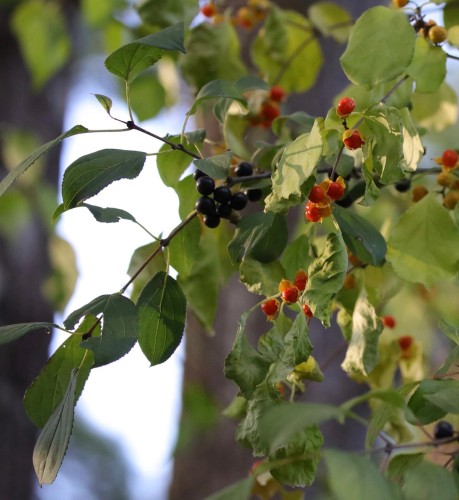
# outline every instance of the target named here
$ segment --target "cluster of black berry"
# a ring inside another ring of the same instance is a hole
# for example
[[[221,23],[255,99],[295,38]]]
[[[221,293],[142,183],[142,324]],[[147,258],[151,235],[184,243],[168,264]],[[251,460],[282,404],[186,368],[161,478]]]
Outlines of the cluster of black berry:
[[[215,187],[215,180],[200,170],[196,170],[194,176],[197,191],[202,195],[197,201],[195,207],[198,212],[204,216],[203,220],[205,225],[210,228],[214,228],[219,225],[221,218],[229,219],[233,210],[239,211],[245,208],[248,201],[257,201],[261,199],[263,192],[259,189],[252,189],[244,192],[240,191],[233,194],[229,186],[225,185]],[[253,169],[252,165],[246,162],[242,162],[235,168],[235,175],[238,177],[247,177],[253,175]]]

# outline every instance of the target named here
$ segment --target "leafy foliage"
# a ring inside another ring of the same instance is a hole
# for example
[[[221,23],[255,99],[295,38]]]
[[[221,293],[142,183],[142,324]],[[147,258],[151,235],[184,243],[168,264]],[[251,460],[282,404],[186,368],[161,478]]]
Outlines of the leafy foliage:
[[[32,331],[57,327],[70,334],[25,393],[25,410],[32,421],[42,429],[32,458],[40,484],[53,482],[64,457],[72,429],[74,408],[92,369],[119,360],[138,342],[151,366],[167,361],[181,342],[188,314],[194,314],[208,332],[213,332],[220,289],[234,272],[250,292],[260,295],[260,302],[242,314],[231,350],[225,359],[225,376],[236,384],[239,393],[224,413],[239,420],[235,438],[264,460],[248,477],[209,497],[214,499],[262,497],[300,498],[302,491],[287,491],[283,486],[304,488],[315,480],[320,460],[324,460],[330,493],[336,498],[403,498],[457,498],[458,429],[445,436],[437,432],[438,419],[454,420],[459,412],[458,383],[452,375],[459,364],[458,313],[447,301],[457,296],[459,231],[459,145],[450,137],[446,151],[425,155],[426,132],[442,132],[457,121],[457,94],[445,81],[450,45],[457,45],[459,25],[457,2],[442,4],[446,30],[426,18],[426,4],[370,8],[353,23],[350,13],[334,2],[315,2],[304,15],[261,0],[251,0],[241,7],[219,11],[219,3],[213,3],[198,17],[198,4],[191,2],[143,2],[136,8],[145,25],[136,30],[144,36],[118,48],[105,59],[106,69],[125,83],[128,122],[112,116],[112,98],[101,94],[94,95],[109,116],[131,130],[162,140],[156,163],[162,182],[179,196],[181,223],[169,233],[136,250],[128,268],[129,280],[119,292],[101,295],[70,314],[62,326],[41,322],[0,326],[0,344],[11,342]],[[95,206],[86,201],[119,179],[133,179],[141,172],[148,153],[107,148],[81,157],[65,169],[61,191],[63,201],[54,214],[85,206],[99,223],[114,223],[123,219],[139,224],[125,209]],[[37,89],[60,67],[68,49],[59,15],[51,16],[54,3],[20,3],[12,21]],[[350,83],[324,116],[313,117],[293,108],[290,95],[312,89],[324,64],[322,37],[347,45],[339,61]],[[166,86],[157,62],[163,59],[176,78],[179,71],[195,93],[179,134],[150,132],[134,123],[154,115],[167,105]],[[345,426],[348,418],[367,424],[366,452],[378,452],[374,442],[382,438],[387,459],[378,470],[369,458],[334,449],[324,450],[320,424],[332,419]],[[308,402],[308,386],[328,378],[327,367],[344,350],[342,370],[368,388],[360,396],[338,404]],[[0,196],[45,153],[68,137],[92,131],[78,125],[38,149],[7,174],[0,184]],[[319,321],[326,329],[336,321],[344,337],[344,346],[331,346],[329,361],[316,360],[311,334]],[[433,371],[429,354],[438,325],[452,344],[445,350],[442,364]],[[451,445],[451,458],[443,468],[430,462],[425,449]],[[110,18],[108,10],[85,2],[84,10],[90,23],[101,25]],[[188,130],[191,116],[214,113],[204,129]],[[267,327],[263,335],[252,328],[257,313],[265,315]],[[240,55],[243,30],[251,31],[247,60]],[[24,34],[41,19],[36,46]],[[367,422],[355,413],[355,407],[368,403],[371,414]],[[417,428],[433,424],[431,439],[422,441]],[[304,211],[305,220],[291,221],[298,208]],[[55,54],[45,61],[40,46]],[[409,446],[419,453],[402,453]],[[152,90],[156,95],[143,105]]]

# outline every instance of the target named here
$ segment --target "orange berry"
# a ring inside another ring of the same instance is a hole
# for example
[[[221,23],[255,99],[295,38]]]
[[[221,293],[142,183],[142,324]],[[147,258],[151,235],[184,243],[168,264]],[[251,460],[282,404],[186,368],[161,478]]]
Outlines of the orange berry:
[[[204,4],[200,9],[200,11],[204,16],[209,18],[214,16],[216,14],[216,10],[214,5],[212,4]]]
[[[441,26],[436,25],[436,26],[431,27],[428,32],[429,39],[435,44],[438,44],[444,42],[447,38],[447,32],[445,28]]]
[[[294,278],[294,283],[293,283],[299,291],[303,291],[305,290],[308,279],[308,277],[305,271],[301,269],[301,270],[297,271]]]
[[[408,359],[411,357],[410,348],[411,348],[413,344],[413,340],[412,336],[407,335],[405,336],[400,336],[398,340],[398,344],[402,353],[402,358],[404,359]]]
[[[343,137],[343,141],[346,148],[350,150],[355,150],[361,148],[361,147],[365,142],[361,136],[358,130],[354,130],[350,129],[344,132]]]
[[[323,189],[318,185],[314,185],[311,190],[308,196],[308,198],[311,202],[315,203],[319,203],[324,200],[325,196],[325,193]]]
[[[279,310],[279,301],[276,299],[269,299],[261,304],[261,308],[263,312],[267,317],[269,319],[271,319],[275,317]]]
[[[428,190],[423,186],[421,185],[417,185],[413,187],[412,192],[412,198],[413,202],[417,202],[419,201],[428,194]]]
[[[453,190],[455,191],[451,191],[445,195],[443,202],[444,206],[448,209],[450,210],[454,210],[459,201],[459,191]]]
[[[270,99],[276,102],[280,102],[284,99],[285,95],[285,92],[283,88],[279,86],[272,86],[270,90],[270,94],[269,95]]]
[[[283,290],[281,295],[283,300],[287,303],[290,304],[294,303],[298,301],[299,293],[299,291],[294,285]]]
[[[313,317],[313,314],[310,308],[307,304],[304,304],[302,307],[304,313],[309,319]]]
[[[393,316],[387,315],[382,318],[383,325],[388,328],[392,328],[391,329],[395,328],[396,324],[396,322]]]
[[[355,102],[352,98],[346,97],[344,97],[339,101],[337,106],[336,109],[337,114],[342,118],[346,118],[355,108]]]
[[[457,163],[459,158],[457,151],[450,149],[444,151],[441,157],[441,163],[443,166],[451,168],[456,166]]]

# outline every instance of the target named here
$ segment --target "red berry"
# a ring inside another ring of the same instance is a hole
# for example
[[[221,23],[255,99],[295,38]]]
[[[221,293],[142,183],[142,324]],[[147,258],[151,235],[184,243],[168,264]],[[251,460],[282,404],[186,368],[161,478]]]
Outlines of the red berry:
[[[280,116],[280,110],[278,105],[272,103],[266,102],[262,107],[261,111],[261,115],[266,119],[271,121]]]
[[[311,202],[306,203],[305,212],[305,218],[312,222],[318,222],[320,221],[322,217],[320,207],[315,204]]]
[[[325,197],[325,193],[322,188],[318,185],[314,185],[311,190],[308,196],[309,200],[314,203],[318,203],[324,200]]]
[[[359,130],[346,130],[343,135],[343,141],[346,148],[350,150],[355,150],[360,148],[364,143],[364,142],[358,131]]]
[[[455,167],[458,161],[459,157],[458,153],[454,150],[449,149],[444,151],[441,158],[441,162],[443,166],[448,167]]]
[[[289,304],[297,302],[299,294],[299,290],[296,287],[292,286],[293,287],[289,287],[284,290],[283,290],[281,295],[283,300]]]
[[[343,197],[344,192],[344,188],[340,183],[336,182],[331,182],[328,187],[327,194],[332,200],[338,200]]]
[[[352,99],[348,97],[343,97],[339,102],[336,108],[336,112],[340,117],[345,118],[355,109],[355,101]]]
[[[274,86],[270,88],[270,93],[269,95],[270,99],[276,102],[280,102],[283,100],[285,96],[285,92],[283,88],[279,86]]]
[[[313,314],[310,308],[307,304],[304,304],[302,307],[303,311],[306,316],[306,317],[311,318],[313,317]]]
[[[413,343],[413,338],[410,336],[409,335],[405,336],[399,337],[398,342],[399,346],[403,353],[409,350]]]
[[[396,325],[396,322],[393,316],[384,316],[382,319],[383,324],[385,327],[393,329]]]
[[[261,308],[264,314],[269,318],[270,318],[274,317],[277,313],[279,309],[279,302],[275,299],[269,299],[261,304]]]
[[[216,12],[214,5],[210,4],[205,4],[200,8],[200,12],[206,17],[210,17],[209,18],[214,16]]]
[[[304,270],[300,270],[296,272],[294,280],[294,286],[300,291],[304,291],[305,288],[308,280],[308,276]]]

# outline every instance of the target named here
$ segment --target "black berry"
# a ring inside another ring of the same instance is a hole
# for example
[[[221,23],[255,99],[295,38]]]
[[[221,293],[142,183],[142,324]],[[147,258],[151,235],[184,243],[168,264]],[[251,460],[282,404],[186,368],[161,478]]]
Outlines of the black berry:
[[[449,422],[445,421],[439,421],[435,426],[434,431],[434,435],[435,439],[440,439],[452,437],[454,433],[454,430],[452,426]]]
[[[204,172],[198,169],[194,172],[193,176],[195,181],[196,181],[200,178],[206,175]]]
[[[245,193],[249,201],[254,202],[259,201],[262,197],[262,190],[260,189],[249,189],[251,190],[247,190]]]
[[[235,170],[235,173],[237,177],[242,177],[251,176],[253,172],[253,168],[251,164],[247,162],[242,162],[240,163],[239,163]]]
[[[230,188],[227,186],[220,186],[215,189],[213,195],[215,201],[221,203],[227,203],[231,200],[232,194]]]
[[[411,180],[406,178],[399,181],[395,184],[395,189],[400,192],[405,192],[409,190],[411,186]]]
[[[217,215],[206,215],[204,218],[204,223],[207,227],[211,228],[215,228],[219,225],[220,221],[220,217]]]
[[[245,193],[241,192],[236,192],[232,197],[230,202],[231,206],[234,210],[242,210],[246,206],[248,201],[247,196]]]
[[[227,218],[230,216],[232,212],[232,208],[230,204],[219,204],[218,206],[217,204],[216,211],[217,215],[223,218]]]
[[[202,197],[198,199],[195,205],[196,210],[200,213],[204,215],[216,215],[216,209],[215,202],[210,198],[206,196],[202,196]]]
[[[215,184],[214,180],[210,177],[206,175],[199,178],[196,183],[196,187],[198,192],[203,195],[208,195],[212,194],[215,188]]]

